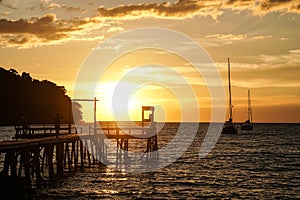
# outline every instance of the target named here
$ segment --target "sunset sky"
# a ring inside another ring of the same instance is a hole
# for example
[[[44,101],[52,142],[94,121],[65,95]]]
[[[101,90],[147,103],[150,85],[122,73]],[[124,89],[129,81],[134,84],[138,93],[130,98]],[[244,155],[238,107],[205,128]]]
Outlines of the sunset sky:
[[[300,122],[300,0],[228,0],[224,1],[214,0],[145,1],[129,0],[112,1],[108,0],[99,1],[93,0],[82,1],[76,0],[0,0],[0,41],[0,66],[6,69],[15,68],[19,73],[28,72],[35,79],[52,81],[59,85],[65,86],[68,95],[72,98],[74,91],[74,85],[79,71],[91,52],[109,38],[116,35],[135,28],[158,27],[174,30],[189,37],[201,45],[211,58],[221,74],[227,95],[227,58],[230,58],[231,68],[234,121],[245,121],[247,116],[247,88],[251,91],[254,122]],[[159,84],[152,84],[142,87],[133,94],[129,104],[130,114],[133,120],[140,120],[142,105],[157,105],[156,120],[180,121],[181,108],[189,111],[192,115],[194,107],[189,107],[189,100],[177,98],[172,89],[176,87],[177,82],[176,73],[185,78],[194,90],[199,107],[200,115],[200,121],[210,121],[210,96],[203,77],[196,73],[192,65],[177,55],[162,50],[146,49],[127,54],[113,61],[99,81],[95,94],[99,101],[97,105],[98,120],[112,120],[111,109],[112,94],[116,85],[125,74],[135,69],[135,75],[130,82],[138,84],[141,79],[159,83],[173,84],[169,90]],[[91,121],[91,103],[82,103],[84,116],[84,120]],[[123,45],[116,45],[111,48],[117,52]],[[90,90],[88,85],[83,90],[83,98],[84,92]],[[125,88],[129,82],[122,83]]]

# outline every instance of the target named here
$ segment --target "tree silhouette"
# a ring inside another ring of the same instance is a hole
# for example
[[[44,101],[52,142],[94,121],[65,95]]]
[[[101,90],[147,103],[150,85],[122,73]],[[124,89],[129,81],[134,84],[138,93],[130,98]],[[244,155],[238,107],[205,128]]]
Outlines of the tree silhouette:
[[[0,68],[0,90],[1,94],[0,101],[0,125],[16,125],[22,117],[25,117],[28,123],[54,123],[54,116],[57,112],[62,118],[62,122],[67,122],[82,121],[81,105],[77,103],[73,108],[76,117],[73,120],[72,109],[71,100],[69,96],[66,95],[66,90],[64,86],[58,86],[53,82],[46,80],[40,81],[32,78],[29,73],[23,72],[21,76],[19,74],[15,69],[5,70],[4,68]]]

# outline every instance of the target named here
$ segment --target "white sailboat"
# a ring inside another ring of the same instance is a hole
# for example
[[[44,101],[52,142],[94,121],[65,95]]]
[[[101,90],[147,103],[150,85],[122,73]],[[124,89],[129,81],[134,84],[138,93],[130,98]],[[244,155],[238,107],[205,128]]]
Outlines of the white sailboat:
[[[245,122],[241,124],[241,130],[253,130],[252,115],[251,101],[250,96],[250,91],[248,88],[248,118]]]
[[[233,120],[232,108],[231,95],[231,89],[230,72],[230,66],[229,57],[228,60],[228,81],[229,97],[229,116],[230,114],[228,121],[225,122],[222,130],[222,134],[237,134],[238,132],[238,130],[236,126],[234,125]]]

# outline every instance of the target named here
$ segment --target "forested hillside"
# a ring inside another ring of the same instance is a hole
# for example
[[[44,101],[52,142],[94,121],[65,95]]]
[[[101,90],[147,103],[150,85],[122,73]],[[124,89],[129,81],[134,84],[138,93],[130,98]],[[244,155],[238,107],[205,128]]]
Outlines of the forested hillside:
[[[19,123],[21,117],[25,117],[28,123],[32,124],[35,123],[54,123],[54,114],[59,113],[61,117],[61,122],[66,122],[73,121],[73,115],[70,113],[72,110],[70,97],[66,95],[66,90],[63,86],[59,86],[52,82],[47,80],[37,80],[32,78],[29,73],[23,72],[21,75],[14,69],[7,70],[3,68],[0,68],[0,90],[1,94],[0,99],[0,125],[15,125]],[[80,104],[76,103],[75,106],[76,120],[81,120]]]

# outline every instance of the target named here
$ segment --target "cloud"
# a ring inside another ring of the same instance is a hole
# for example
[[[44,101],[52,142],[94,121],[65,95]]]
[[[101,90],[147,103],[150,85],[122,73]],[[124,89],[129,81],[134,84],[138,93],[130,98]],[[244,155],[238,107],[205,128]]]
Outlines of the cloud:
[[[210,38],[224,40],[231,40],[229,41],[236,40],[242,40],[246,38],[248,36],[245,34],[236,34],[238,35],[230,34],[212,34],[214,35],[210,35],[206,36],[206,38]]]
[[[296,65],[294,66],[299,66],[300,62],[300,49],[292,49],[294,50],[289,50],[289,52],[285,54],[277,55],[261,55],[260,58],[264,63],[268,63],[274,66],[285,64]]]
[[[110,8],[106,8],[102,6],[98,8],[99,15],[104,18],[137,19],[135,18],[150,17],[162,18],[177,19],[181,19],[190,18],[196,16],[210,16],[215,19],[219,16],[222,15],[225,9],[233,10],[238,12],[245,11],[251,11],[255,15],[264,15],[270,12],[283,12],[300,13],[300,0],[259,0],[255,1],[251,0],[230,0],[226,1],[216,0],[204,0],[200,1],[192,0],[180,0],[174,3],[167,2],[159,3],[137,4],[126,5],[122,5],[118,7]]]
[[[249,0],[229,0],[225,1],[217,0],[204,0],[200,1],[192,0],[179,0],[174,3],[167,2],[159,3],[151,3],[123,5],[110,8],[106,8],[102,6],[97,8],[98,13],[88,12],[82,7],[56,3],[49,0],[41,0],[39,4],[32,4],[31,9],[40,9],[41,13],[51,11],[62,17],[61,11],[75,12],[76,16],[67,18],[57,19],[55,14],[47,14],[43,16],[20,19],[13,18],[13,13],[21,9],[20,5],[16,3],[17,1],[12,2],[8,1],[0,0],[0,6],[10,11],[1,12],[4,17],[6,15],[12,18],[0,19],[0,28],[1,42],[0,46],[18,46],[27,44],[33,46],[37,46],[50,43],[57,44],[69,40],[84,40],[91,36],[90,41],[97,38],[90,35],[91,31],[105,27],[107,28],[104,32],[110,32],[124,30],[119,24],[114,25],[108,23],[125,20],[137,19],[147,17],[170,19],[182,19],[191,18],[195,16],[209,16],[216,20],[225,10],[244,11],[249,11],[255,15],[264,15],[270,12],[287,12],[300,13],[300,0],[259,0],[255,1]],[[205,38],[218,41],[224,40],[221,42],[225,44],[244,39],[251,39],[256,40],[270,38],[273,36],[252,36],[241,34],[214,34]],[[90,18],[77,17],[77,12],[85,13],[85,17],[91,15]],[[101,24],[106,22],[106,25]]]
[[[120,26],[113,26],[109,27],[110,28],[106,31],[109,32],[122,31],[124,30],[124,28]]]
[[[274,36],[270,35],[260,35],[256,36],[252,36],[251,38],[255,40],[259,40],[272,38]]]
[[[155,3],[128,5],[122,5],[118,7],[112,8],[107,9],[102,6],[98,8],[99,16],[106,18],[113,18],[128,19],[146,17],[168,18],[171,19],[190,18],[196,15],[209,16],[216,18],[217,16],[222,14],[222,11],[218,10],[221,4],[217,1],[205,1],[184,0],[180,0],[172,4],[168,2],[159,3]]]
[[[260,5],[260,10],[263,11],[268,11],[270,12],[275,11],[286,10],[289,12],[295,12],[299,13],[300,7],[300,1],[296,0],[264,0],[266,1],[262,1],[262,2]]]
[[[56,8],[60,8],[62,6],[60,5],[55,3],[51,3],[48,7],[49,10],[52,10]]]
[[[231,67],[234,71],[238,71],[242,73],[246,73],[248,70],[253,71],[261,69],[268,70],[283,69],[287,69],[290,67],[298,68],[299,71],[300,69],[299,67],[300,63],[300,49],[292,49],[294,50],[289,50],[288,52],[280,54],[270,55],[265,54],[261,54],[257,56],[249,56],[250,63],[242,62],[244,63],[235,62],[231,62]],[[223,71],[227,71],[227,62],[218,62],[220,63],[216,63],[219,68],[219,70]]]
[[[62,5],[55,3],[51,3],[48,7],[49,10],[52,10],[57,8],[61,8],[67,10],[65,11],[74,12],[80,12],[84,13],[86,11],[83,9],[78,7],[70,6],[63,4]]]
[[[225,7],[229,8],[233,10],[241,11],[246,10],[250,11],[255,15],[263,15],[267,14],[271,12],[283,12],[296,13],[300,13],[300,1],[298,0],[259,0],[255,1],[249,0],[230,0],[225,3]]]
[[[13,5],[9,2],[5,2],[4,4],[3,0],[0,0],[0,6],[2,6],[6,8],[12,9],[16,9],[15,5]]]
[[[33,17],[29,19],[10,20],[6,19],[0,19],[0,31],[1,39],[0,39],[2,46],[12,47],[27,44],[29,45],[21,47],[24,48],[31,46],[37,46],[42,44],[51,43],[51,42],[57,44],[74,37],[75,34],[80,40],[80,36],[86,37],[87,27],[91,28],[90,24],[100,23],[93,19],[88,18],[84,19],[78,19],[68,20],[56,19],[56,16],[53,14],[47,14],[39,18],[37,17]]]
[[[273,37],[272,35],[257,35],[239,34],[213,34],[211,35],[207,35],[205,38],[201,39],[200,40],[203,45],[212,47],[217,46],[219,46],[231,44],[234,42],[241,41],[245,41],[260,40],[269,39]]]
[[[299,69],[300,61],[300,49],[293,49],[283,54],[275,55],[269,55],[249,56],[249,62],[231,62],[231,67],[233,86],[244,87],[256,88],[265,87],[274,87],[278,88],[285,87],[290,89],[293,88],[299,91],[300,84],[299,81],[300,67]],[[227,63],[223,62],[215,63],[222,74],[227,74]]]
[[[53,37],[57,38],[58,37],[63,37],[64,34],[61,33],[63,28],[65,30],[63,31],[68,31],[67,29],[62,27],[61,23],[60,22],[56,23],[55,15],[53,14],[48,14],[40,18],[34,17],[28,20],[21,19],[19,20],[13,20],[1,19],[0,22],[0,33],[13,33],[17,34],[22,33],[28,33],[38,35],[45,38],[46,39],[50,39]],[[75,28],[70,28],[73,29]]]
[[[280,40],[283,41],[289,40],[289,38],[285,37],[281,37]]]
[[[5,16],[6,15],[10,15],[10,12],[4,11],[6,12],[3,12],[0,14]]]

